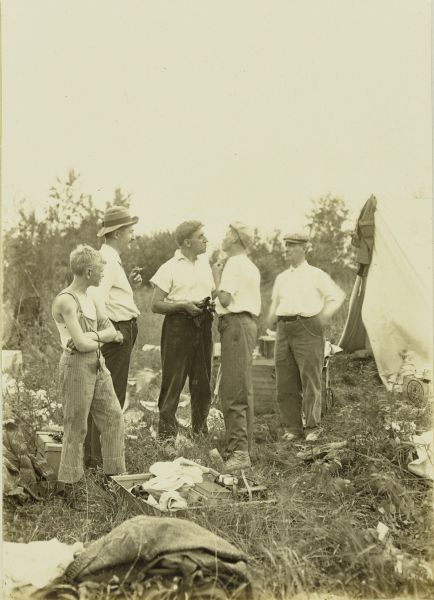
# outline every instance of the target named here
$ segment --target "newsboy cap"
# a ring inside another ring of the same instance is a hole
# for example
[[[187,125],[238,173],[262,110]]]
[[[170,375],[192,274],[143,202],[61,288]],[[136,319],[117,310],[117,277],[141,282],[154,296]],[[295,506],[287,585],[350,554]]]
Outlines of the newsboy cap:
[[[116,205],[107,209],[104,215],[102,228],[97,232],[97,237],[102,237],[111,232],[126,226],[136,224],[138,221],[138,217],[131,217],[127,208],[123,206]]]
[[[296,232],[292,232],[285,234],[283,238],[284,242],[291,244],[304,244],[308,242],[309,241],[308,234],[307,236],[304,232],[298,231],[294,231]]]
[[[248,227],[243,223],[239,221],[235,221],[229,224],[230,228],[234,230],[237,234],[239,238],[241,243],[245,248],[249,248],[253,243],[254,236],[254,232]]]

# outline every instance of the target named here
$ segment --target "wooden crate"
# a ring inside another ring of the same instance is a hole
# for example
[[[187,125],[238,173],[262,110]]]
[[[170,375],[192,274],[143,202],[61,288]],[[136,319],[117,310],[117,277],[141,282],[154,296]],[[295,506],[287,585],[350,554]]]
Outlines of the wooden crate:
[[[239,505],[266,504],[275,503],[275,499],[260,498],[261,495],[265,496],[267,492],[266,487],[254,485],[254,482],[248,479],[249,484],[255,497],[253,500],[248,500],[244,490],[240,490],[240,497],[245,499],[240,500],[233,496],[231,490],[214,483],[212,475],[205,474],[203,482],[194,485],[188,492],[188,496],[187,501],[189,505],[187,509],[168,511],[163,511],[156,506],[152,506],[145,501],[135,496],[129,491],[134,485],[142,483],[150,479],[150,473],[142,473],[140,474],[133,474],[114,476],[110,477],[117,485],[121,495],[125,500],[132,512],[146,514],[154,516],[175,516],[186,517],[190,513],[194,513],[201,511],[211,510],[219,507],[226,509],[232,506]]]
[[[259,346],[259,351],[261,355],[265,358],[270,359],[274,359],[274,354],[275,344],[276,340],[275,337],[267,336],[260,336],[258,340]]]
[[[40,431],[36,433],[36,456],[45,459],[57,477],[59,468],[62,448],[62,444],[54,441],[50,433],[56,433],[52,431]]]
[[[274,413],[278,412],[276,396],[276,381],[274,360],[260,357],[253,360],[253,367],[252,372],[254,396],[255,414],[259,414]],[[323,416],[330,410],[333,402],[333,394],[330,377],[329,368],[329,358],[326,357],[322,373],[322,383],[321,412]]]
[[[274,360],[271,358],[258,357],[253,359],[252,372],[254,399],[254,406],[255,414],[260,414],[273,413],[277,412],[276,389],[276,382]]]

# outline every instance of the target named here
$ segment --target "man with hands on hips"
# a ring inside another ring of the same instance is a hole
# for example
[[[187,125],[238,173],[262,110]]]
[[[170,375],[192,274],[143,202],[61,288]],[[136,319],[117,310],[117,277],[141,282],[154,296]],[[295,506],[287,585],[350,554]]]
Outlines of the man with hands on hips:
[[[286,260],[289,267],[277,276],[273,287],[271,304],[268,317],[268,326],[273,327],[277,320],[277,332],[275,352],[277,399],[281,418],[285,432],[283,437],[288,441],[300,439],[306,434],[305,439],[310,442],[316,441],[320,435],[321,405],[321,379],[324,362],[324,326],[343,303],[345,294],[324,271],[308,264],[306,260],[306,245],[309,238],[301,232],[287,234],[284,238]],[[303,429],[302,410],[305,416],[305,433]]]

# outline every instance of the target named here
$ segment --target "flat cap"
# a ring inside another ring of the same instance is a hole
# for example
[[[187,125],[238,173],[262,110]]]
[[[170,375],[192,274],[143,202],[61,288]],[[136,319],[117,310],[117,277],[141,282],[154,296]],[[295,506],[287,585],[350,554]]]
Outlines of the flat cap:
[[[239,221],[235,221],[230,223],[230,227],[236,232],[239,238],[241,243],[245,248],[249,248],[253,244],[254,238],[254,232],[248,227],[243,223]]]
[[[310,240],[309,239],[308,235],[303,232],[299,231],[294,231],[288,233],[284,235],[283,240],[287,243],[298,244],[302,244],[306,243]]]

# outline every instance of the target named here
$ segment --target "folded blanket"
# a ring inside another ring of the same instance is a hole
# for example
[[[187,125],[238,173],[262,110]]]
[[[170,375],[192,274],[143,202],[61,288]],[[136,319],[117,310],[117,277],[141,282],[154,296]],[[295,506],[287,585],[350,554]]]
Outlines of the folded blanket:
[[[178,576],[191,578],[196,571],[201,576],[209,576],[225,589],[243,588],[244,598],[251,598],[251,583],[247,568],[247,556],[227,541],[194,523],[188,520],[168,517],[137,516],[126,521],[106,535],[88,546],[69,566],[65,574],[66,582],[83,581],[98,575],[101,581],[101,573],[106,573],[108,581],[116,572],[116,566],[134,565],[134,576],[145,579],[163,573],[168,577]]]

